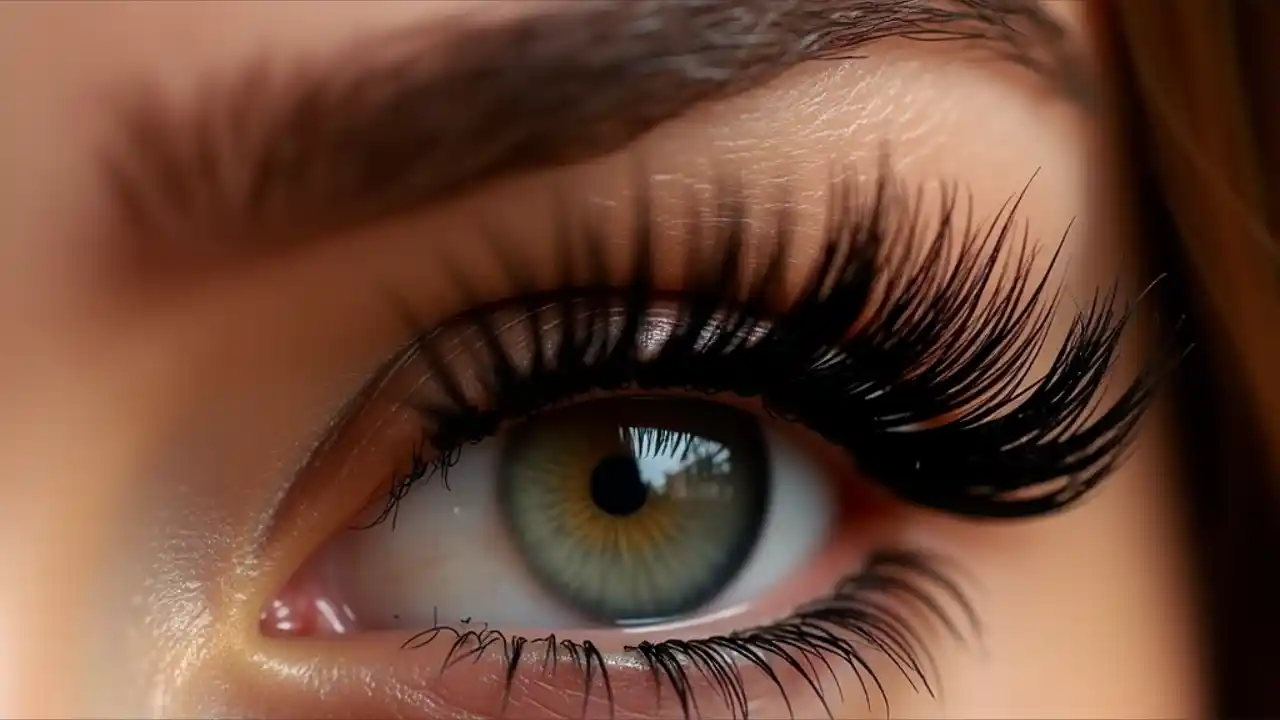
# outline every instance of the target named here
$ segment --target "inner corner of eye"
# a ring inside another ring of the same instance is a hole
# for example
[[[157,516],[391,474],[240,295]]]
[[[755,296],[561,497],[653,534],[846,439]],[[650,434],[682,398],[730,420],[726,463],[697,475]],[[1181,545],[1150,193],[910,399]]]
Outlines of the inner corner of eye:
[[[262,633],[274,637],[348,635],[374,631],[493,628],[530,637],[615,630],[619,647],[638,641],[637,632],[721,633],[772,621],[825,594],[865,560],[866,537],[842,541],[851,535],[841,485],[848,482],[806,446],[756,414],[700,397],[653,395],[590,400],[539,413],[495,437],[460,450],[444,478],[432,475],[377,501],[360,516],[376,520],[338,533],[304,564],[261,611]]]

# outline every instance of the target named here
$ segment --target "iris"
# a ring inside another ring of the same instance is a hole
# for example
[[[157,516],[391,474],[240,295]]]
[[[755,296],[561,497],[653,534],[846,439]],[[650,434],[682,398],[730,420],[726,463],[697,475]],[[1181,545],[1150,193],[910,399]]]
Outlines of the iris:
[[[744,566],[762,533],[770,492],[769,464],[763,430],[755,416],[716,402],[676,397],[626,397],[582,403],[541,414],[512,431],[499,467],[500,505],[515,544],[541,583],[558,598],[595,620],[610,624],[645,623],[690,614],[723,592]]]

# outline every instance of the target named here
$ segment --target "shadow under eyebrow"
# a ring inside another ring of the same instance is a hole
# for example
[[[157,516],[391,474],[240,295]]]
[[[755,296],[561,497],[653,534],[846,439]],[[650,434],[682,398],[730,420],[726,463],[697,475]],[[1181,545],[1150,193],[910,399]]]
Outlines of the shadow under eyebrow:
[[[808,60],[852,58],[869,43],[886,38],[974,41],[1000,58],[1041,74],[1060,95],[1079,102],[1088,101],[1083,69],[1068,35],[1036,0],[737,0],[627,1],[578,3],[570,9],[531,15],[500,24],[462,25],[436,21],[360,40],[326,58],[291,66],[261,62],[204,87],[192,107],[173,107],[144,88],[132,88],[119,106],[120,142],[108,148],[106,169],[121,236],[143,263],[190,251],[198,244],[278,245],[402,214],[500,175],[578,162],[622,148],[646,132],[706,101],[724,99],[767,82]]]

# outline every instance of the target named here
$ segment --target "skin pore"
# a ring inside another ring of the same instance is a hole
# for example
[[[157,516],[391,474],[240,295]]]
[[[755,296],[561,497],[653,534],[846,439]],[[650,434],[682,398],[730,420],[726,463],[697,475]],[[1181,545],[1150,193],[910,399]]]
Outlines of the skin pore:
[[[303,645],[260,636],[258,611],[367,501],[378,469],[365,465],[358,486],[306,463],[331,421],[372,372],[407,339],[406,316],[428,327],[467,308],[449,278],[463,271],[482,299],[510,293],[483,236],[491,227],[518,237],[521,259],[539,282],[554,282],[553,212],[558,198],[600,212],[608,227],[622,227],[640,157],[658,208],[699,195],[723,172],[734,173],[752,198],[788,198],[796,207],[796,276],[811,262],[834,167],[871,182],[887,147],[895,177],[911,188],[952,181],[972,196],[974,217],[989,218],[1026,187],[1018,212],[1046,259],[1062,236],[1066,307],[1119,277],[1130,290],[1142,284],[1125,260],[1125,238],[1089,209],[1093,136],[1090,112],[1023,66],[995,61],[966,41],[924,43],[897,37],[868,44],[856,58],[796,64],[749,91],[683,110],[628,146],[574,157],[574,163],[510,174],[386,213],[353,212],[323,228],[217,222],[207,213],[188,223],[119,224],[103,167],[104,147],[115,148],[118,90],[145,81],[177,109],[197,107],[203,80],[263,56],[300,60],[337,53],[345,43],[414,25],[445,38],[460,22],[495,26],[526,13],[568,12],[564,3],[224,3],[16,4],[0,6],[0,82],[11,92],[0,128],[0,326],[7,339],[0,370],[0,456],[6,591],[0,598],[0,715],[459,717],[497,712],[488,666],[438,673],[446,647],[403,650],[383,636]],[[1157,404],[1131,454],[1095,497],[1064,513],[1017,523],[963,521],[901,506],[886,510],[886,535],[947,553],[961,565],[982,627],[979,643],[928,637],[942,693],[935,699],[887,679],[894,717],[1188,717],[1200,708],[1199,670],[1169,452]],[[531,680],[520,687],[538,699],[519,716],[575,717],[581,702]],[[1046,4],[1079,43],[1086,32],[1078,3]],[[812,585],[773,589],[777,602],[792,606],[824,591]],[[851,691],[835,717],[884,714]],[[309,238],[292,244],[237,242],[252,232]],[[625,712],[666,718],[676,709],[643,707],[636,692]],[[795,701],[797,718],[822,712],[807,698]],[[784,712],[777,700],[762,699],[763,718]],[[681,216],[671,211],[665,237],[674,238]]]

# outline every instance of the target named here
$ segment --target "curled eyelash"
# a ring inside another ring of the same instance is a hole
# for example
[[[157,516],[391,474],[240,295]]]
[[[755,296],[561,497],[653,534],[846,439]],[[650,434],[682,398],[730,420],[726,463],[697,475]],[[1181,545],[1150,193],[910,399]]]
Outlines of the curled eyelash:
[[[938,626],[959,643],[981,631],[978,618],[959,586],[939,569],[941,559],[917,551],[880,552],[870,557],[864,569],[842,580],[828,596],[802,605],[785,619],[764,627],[700,639],[645,642],[622,649],[649,671],[659,703],[665,691],[673,695],[686,718],[702,716],[694,691],[696,675],[707,681],[735,719],[751,717],[746,672],[754,670],[777,689],[791,717],[795,717],[787,687],[775,666],[794,671],[832,719],[827,678],[841,703],[846,697],[837,675],[840,665],[852,672],[870,710],[876,697],[888,712],[888,692],[872,666],[872,656],[884,657],[914,690],[936,695],[928,676],[936,673],[934,660],[917,625],[922,622]],[[603,653],[592,643],[562,639],[553,634],[538,638],[510,635],[485,626],[477,630],[437,624],[410,637],[401,648],[416,649],[438,641],[451,643],[440,674],[459,664],[495,654],[505,662],[504,708],[520,670],[526,662],[553,676],[563,661],[572,664],[583,677],[583,718],[587,716],[592,695],[602,695],[613,717],[613,687]]]
[[[645,194],[638,197],[629,241],[634,249],[626,281],[612,279],[601,249],[610,238],[594,223],[560,223],[560,288],[536,291],[506,247],[498,253],[518,295],[497,303],[483,303],[415,339],[410,354],[425,365],[433,392],[409,399],[424,420],[423,441],[408,471],[395,480],[378,523],[394,516],[400,499],[423,478],[446,478],[465,446],[494,435],[501,425],[593,391],[677,389],[758,399],[769,414],[803,425],[848,453],[862,473],[907,502],[965,517],[1026,518],[1065,508],[1089,493],[1120,462],[1168,364],[1155,357],[1109,405],[1102,408],[1104,389],[1134,307],[1121,305],[1115,285],[1078,307],[1045,373],[1031,378],[1061,304],[1061,292],[1049,287],[1061,244],[1042,275],[1034,275],[1039,249],[1017,218],[1022,194],[1009,199],[988,222],[977,222],[955,185],[942,188],[935,223],[926,222],[922,195],[899,187],[884,167],[871,195],[861,196],[853,185],[834,183],[821,250],[804,284],[794,293],[783,286],[794,240],[792,211],[785,202],[770,224],[749,220],[746,200],[723,183],[714,224],[695,218],[685,242],[683,290],[660,290],[655,271],[653,210]],[[751,247],[770,247],[765,257],[752,257]],[[451,360],[465,357],[466,372]]]
[[[795,244],[792,206],[783,202],[768,223],[750,215],[747,201],[726,182],[712,209],[714,223],[694,215],[683,243],[681,290],[659,281],[655,211],[645,194],[638,197],[626,246],[634,249],[621,279],[602,249],[619,241],[599,224],[561,216],[557,289],[540,289],[525,273],[512,244],[494,246],[515,294],[499,302],[481,302],[466,286],[466,273],[452,274],[471,309],[418,336],[392,369],[419,362],[427,378],[407,401],[422,417],[422,437],[408,470],[396,478],[377,523],[395,519],[400,500],[420,481],[436,479],[448,486],[448,473],[469,445],[486,439],[506,424],[595,392],[681,390],[755,398],[770,415],[801,424],[848,453],[862,475],[909,503],[977,519],[1032,517],[1067,507],[1089,493],[1121,460],[1168,364],[1157,356],[1115,397],[1103,392],[1133,310],[1112,286],[1077,306],[1044,373],[1032,376],[1063,306],[1061,290],[1050,286],[1061,244],[1038,275],[1040,252],[1017,217],[1022,195],[1009,199],[989,220],[979,221],[957,187],[945,186],[935,207],[904,189],[883,168],[870,195],[834,182],[823,239],[799,288],[786,283]],[[687,717],[701,715],[693,687],[709,684],[736,717],[748,717],[747,672],[763,675],[791,708],[782,674],[795,673],[827,709],[831,691],[844,698],[836,670],[849,668],[869,703],[889,697],[871,659],[891,665],[915,690],[933,695],[936,671],[919,622],[934,622],[958,640],[979,623],[959,588],[921,553],[878,553],[828,595],[767,626],[699,639],[640,643],[623,651],[651,673],[657,694],[673,697]],[[495,653],[506,662],[506,697],[527,664],[552,674],[566,661],[583,673],[583,716],[594,694],[613,708],[613,687],[604,655],[594,644],[555,637],[529,638],[464,622],[458,627],[438,624],[409,638],[404,648],[450,642],[443,670]]]

